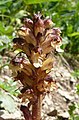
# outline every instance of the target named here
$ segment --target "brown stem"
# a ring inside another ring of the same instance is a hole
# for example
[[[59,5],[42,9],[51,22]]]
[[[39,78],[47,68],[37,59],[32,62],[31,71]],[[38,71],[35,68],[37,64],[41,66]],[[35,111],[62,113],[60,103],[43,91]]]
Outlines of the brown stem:
[[[42,102],[42,95],[38,95],[37,98],[37,102],[36,103],[32,105],[32,120],[41,120],[41,108],[42,104],[41,106]]]

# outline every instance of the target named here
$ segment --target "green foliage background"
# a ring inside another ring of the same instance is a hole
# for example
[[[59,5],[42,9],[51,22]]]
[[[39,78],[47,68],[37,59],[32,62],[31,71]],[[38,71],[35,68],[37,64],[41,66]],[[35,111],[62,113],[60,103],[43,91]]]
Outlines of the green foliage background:
[[[1,0],[0,3],[0,36],[7,35],[9,39],[13,39],[12,38],[16,30],[21,24],[21,18],[28,16],[31,16],[31,14],[36,13],[38,12],[36,11],[41,11],[41,12],[44,16],[48,16],[52,18],[53,22],[57,25],[56,26],[60,27],[62,31],[63,43],[63,47],[65,50],[65,52],[68,52],[74,54],[78,54],[79,52],[79,12],[78,14],[79,8],[79,1],[77,0],[73,1],[75,0],[19,0]],[[1,37],[0,39],[0,51],[2,50],[2,46],[4,50],[4,40],[2,41]],[[7,45],[6,47],[8,47]]]

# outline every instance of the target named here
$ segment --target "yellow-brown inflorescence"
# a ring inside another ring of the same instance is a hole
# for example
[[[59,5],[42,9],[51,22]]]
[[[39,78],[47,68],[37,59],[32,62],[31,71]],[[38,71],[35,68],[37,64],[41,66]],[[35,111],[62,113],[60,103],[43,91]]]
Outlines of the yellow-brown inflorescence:
[[[22,93],[21,97],[23,97],[23,101],[26,98],[30,99],[28,100],[32,100],[36,99],[37,94],[43,94],[44,92],[48,92],[51,86],[52,81],[53,83],[52,77],[48,74],[50,73],[53,66],[54,60],[53,56],[50,55],[52,51],[57,50],[57,52],[60,48],[60,47],[62,40],[60,36],[61,31],[60,30],[59,28],[55,28],[53,27],[53,23],[51,19],[42,19],[42,16],[39,14],[35,14],[32,20],[27,18],[24,19],[24,26],[23,26],[18,30],[18,34],[17,32],[18,37],[13,39],[14,47],[15,50],[19,48],[20,49],[23,51],[21,52],[15,56],[12,60],[10,65],[13,70],[15,73],[15,80],[20,80],[23,85]]]

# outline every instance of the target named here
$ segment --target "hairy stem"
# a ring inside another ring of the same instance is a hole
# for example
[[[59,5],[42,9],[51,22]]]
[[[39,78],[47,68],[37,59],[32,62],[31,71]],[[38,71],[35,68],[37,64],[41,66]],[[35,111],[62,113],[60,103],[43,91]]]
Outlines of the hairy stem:
[[[41,120],[41,113],[42,101],[42,95],[38,95],[37,98],[37,102],[36,103],[32,105],[32,120]]]

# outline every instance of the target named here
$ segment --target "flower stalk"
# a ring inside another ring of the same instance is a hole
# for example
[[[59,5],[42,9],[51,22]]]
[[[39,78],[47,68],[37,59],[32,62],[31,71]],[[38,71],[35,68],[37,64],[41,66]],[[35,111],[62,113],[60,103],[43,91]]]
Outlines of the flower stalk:
[[[51,71],[53,67],[54,63],[54,58],[55,57],[51,56],[51,52],[53,52],[56,50],[60,50],[62,39],[60,35],[61,32],[59,28],[55,28],[53,27],[53,23],[51,19],[42,19],[42,16],[39,14],[35,14],[32,20],[27,18],[24,19],[24,25],[18,30],[17,34],[17,38],[15,38],[13,39],[14,47],[13,45],[14,50],[20,49],[21,52],[20,52],[11,60],[10,67],[15,75],[15,77],[14,75],[15,80],[19,80],[22,84],[23,88],[22,88],[20,96],[19,97],[23,100],[21,101],[26,101],[27,98],[32,106],[32,120],[41,120],[41,114],[42,100],[43,94],[45,94],[50,91],[51,86],[53,86],[54,82],[52,77],[49,74]],[[25,120],[27,120],[26,117]],[[29,106],[28,109],[29,111]],[[30,119],[30,114],[29,117]],[[23,113],[25,114],[25,112]],[[23,115],[25,116],[27,115]]]
[[[36,103],[32,105],[32,120],[41,120],[41,114],[42,102],[42,95],[40,93],[37,97],[37,102]]]

